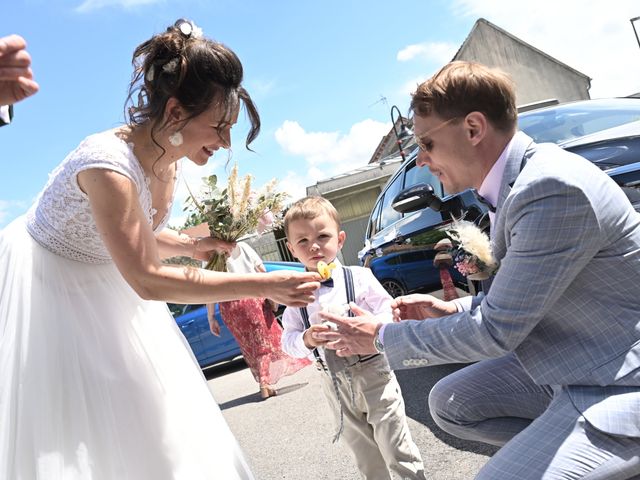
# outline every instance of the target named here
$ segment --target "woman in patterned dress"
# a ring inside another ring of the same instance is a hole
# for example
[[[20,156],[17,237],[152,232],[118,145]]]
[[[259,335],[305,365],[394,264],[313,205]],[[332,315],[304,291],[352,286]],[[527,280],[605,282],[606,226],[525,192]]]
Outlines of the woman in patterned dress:
[[[310,360],[293,358],[282,351],[281,346],[282,329],[274,314],[277,309],[278,304],[266,298],[249,298],[219,303],[220,313],[227,327],[235,338],[242,352],[244,358],[260,388],[260,394],[263,399],[276,395],[277,391],[272,387],[283,377],[292,374],[311,363]],[[236,244],[226,263],[228,272],[242,273],[265,272],[265,268],[259,255],[247,243],[241,242]],[[220,326],[214,315],[214,304],[208,304],[207,309],[210,328],[213,335],[220,335]]]

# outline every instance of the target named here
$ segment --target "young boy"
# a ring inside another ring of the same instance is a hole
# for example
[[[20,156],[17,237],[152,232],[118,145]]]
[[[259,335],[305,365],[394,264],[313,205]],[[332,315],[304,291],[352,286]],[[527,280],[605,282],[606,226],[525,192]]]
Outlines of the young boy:
[[[312,338],[312,331],[325,331],[332,327],[322,324],[318,314],[321,308],[343,308],[350,300],[374,314],[385,314],[391,322],[391,298],[369,270],[362,267],[343,267],[335,257],[345,241],[345,232],[340,230],[339,215],[331,203],[322,197],[308,197],[296,202],[285,215],[284,226],[289,251],[311,271],[318,271],[318,261],[336,265],[331,273],[333,286],[323,284],[315,293],[316,301],[304,308],[287,307],[283,315],[282,349],[291,356],[315,358],[322,375],[323,390],[338,423],[337,438],[341,435],[353,453],[358,467],[364,479],[374,480],[391,479],[393,474],[402,479],[424,479],[424,467],[418,450],[411,438],[399,385],[384,355],[358,356],[339,358],[332,351],[323,349],[320,342]]]

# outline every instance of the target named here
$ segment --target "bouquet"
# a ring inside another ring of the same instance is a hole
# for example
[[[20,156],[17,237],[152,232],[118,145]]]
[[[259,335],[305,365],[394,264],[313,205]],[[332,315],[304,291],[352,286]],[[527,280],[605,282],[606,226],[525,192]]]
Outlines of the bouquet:
[[[216,174],[203,178],[204,184],[199,196],[194,195],[190,190],[184,210],[192,209],[187,221],[191,226],[207,222],[210,236],[231,242],[235,242],[245,235],[255,233],[261,234],[270,229],[276,228],[281,222],[284,203],[288,196],[285,192],[275,192],[276,180],[272,180],[257,191],[252,190],[253,177],[249,174],[239,179],[237,165],[233,166],[226,188],[220,190]],[[205,268],[211,270],[226,271],[226,255],[214,253]]]
[[[495,274],[498,270],[499,264],[494,257],[492,252],[489,237],[477,226],[471,222],[463,220],[454,220],[453,225],[446,230],[445,232],[452,242],[453,247],[450,252],[456,269],[464,276],[472,280],[484,280]]]

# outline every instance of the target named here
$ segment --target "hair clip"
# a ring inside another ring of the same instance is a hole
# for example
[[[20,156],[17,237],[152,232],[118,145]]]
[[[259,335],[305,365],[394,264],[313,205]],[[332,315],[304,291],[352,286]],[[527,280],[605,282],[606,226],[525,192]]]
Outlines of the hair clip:
[[[200,38],[203,36],[203,32],[201,28],[197,27],[193,22],[186,20],[179,20],[176,24],[177,27],[183,35],[189,38]]]

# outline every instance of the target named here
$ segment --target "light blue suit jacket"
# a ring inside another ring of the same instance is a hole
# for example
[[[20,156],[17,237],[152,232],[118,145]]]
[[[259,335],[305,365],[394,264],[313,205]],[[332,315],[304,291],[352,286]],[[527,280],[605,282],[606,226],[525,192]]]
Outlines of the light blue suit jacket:
[[[409,321],[388,325],[384,333],[385,350],[392,368],[408,368],[418,365],[476,361],[503,356],[513,352],[536,383],[565,386],[579,411],[597,428],[609,433],[640,437],[640,218],[621,189],[604,173],[590,162],[551,144],[537,144],[520,131],[514,138],[503,176],[492,233],[493,252],[501,265],[487,294],[464,298],[465,311],[450,316],[422,321]]]

